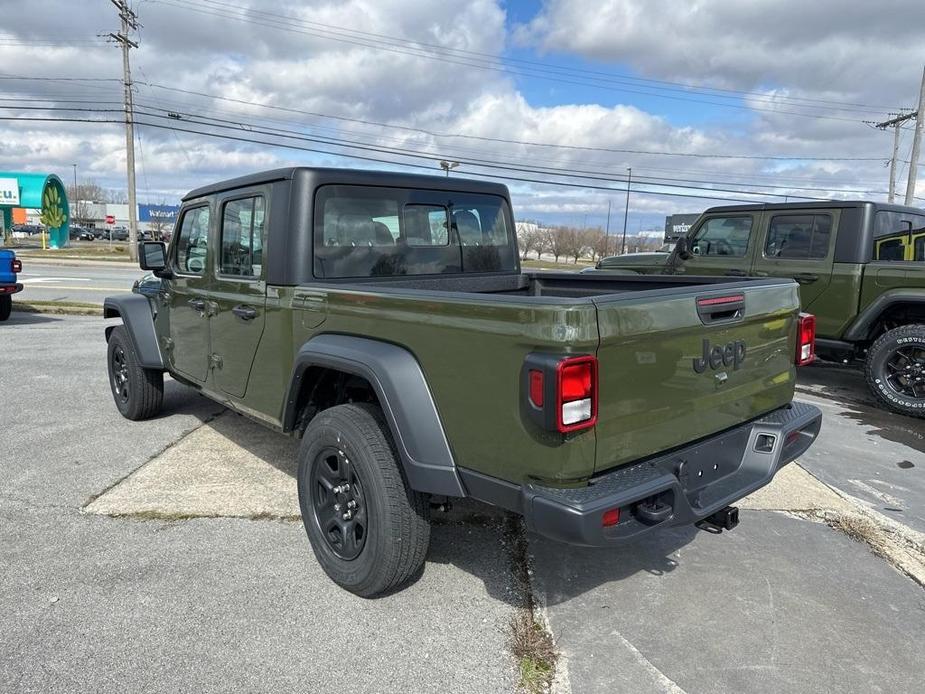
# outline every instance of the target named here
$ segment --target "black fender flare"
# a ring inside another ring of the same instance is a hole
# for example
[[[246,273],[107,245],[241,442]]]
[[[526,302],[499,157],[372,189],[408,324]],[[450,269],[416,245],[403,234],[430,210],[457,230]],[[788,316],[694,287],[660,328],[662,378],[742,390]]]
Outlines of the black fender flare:
[[[140,366],[149,369],[165,370],[163,359],[155,332],[152,308],[147,297],[141,294],[127,293],[105,297],[104,302],[103,318],[121,318],[132,341]],[[105,333],[107,341],[114,326],[108,326]]]
[[[845,332],[843,339],[850,342],[854,342],[866,340],[870,337],[870,331],[883,313],[892,306],[901,303],[911,303],[925,305],[925,289],[901,289],[899,290],[888,290],[875,299],[857,316]]]
[[[382,408],[409,484],[416,491],[441,495],[462,497],[467,495],[461,480],[433,398],[420,365],[414,355],[405,348],[378,340],[338,334],[322,334],[311,339],[302,346],[295,358],[283,415],[283,429],[290,432],[296,425],[297,403],[304,375],[311,366],[331,368],[362,377],[371,384]]]

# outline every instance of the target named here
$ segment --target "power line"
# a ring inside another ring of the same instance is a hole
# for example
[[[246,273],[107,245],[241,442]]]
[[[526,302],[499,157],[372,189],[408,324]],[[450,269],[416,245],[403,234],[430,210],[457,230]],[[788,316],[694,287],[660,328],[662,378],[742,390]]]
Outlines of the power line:
[[[328,32],[323,38],[344,37],[352,39],[384,43],[389,46],[421,51],[428,50],[450,57],[475,59],[501,65],[505,63],[517,64],[558,75],[572,75],[619,84],[627,84],[676,92],[701,94],[713,97],[740,99],[744,97],[817,109],[837,107],[846,111],[881,112],[889,107],[841,101],[784,95],[776,95],[760,92],[693,85],[674,81],[646,78],[510,57],[503,58],[494,54],[401,38],[313,21],[298,17],[256,9],[218,0],[200,0],[198,8],[173,0],[152,0],[161,4],[250,23],[258,23],[257,18],[268,23],[263,25],[288,30],[298,26],[309,31],[304,32],[317,37],[317,31]],[[233,14],[229,10],[242,13]]]
[[[507,158],[502,162],[490,159],[467,157],[454,153],[411,150],[406,148],[388,147],[367,142],[340,138],[311,136],[298,131],[260,126],[240,120],[231,120],[179,112],[139,103],[141,110],[137,113],[150,117],[181,120],[191,125],[237,130],[287,139],[292,139],[368,151],[379,151],[401,156],[425,157],[435,161],[449,157],[470,165],[502,170],[523,171],[545,175],[577,177],[592,180],[623,181],[622,176],[602,171],[593,171],[572,167],[563,169],[552,166],[539,166],[532,162],[519,165],[517,161]],[[802,187],[790,185],[752,184],[671,177],[641,176],[637,175],[637,182],[661,187],[685,189],[700,189],[709,191],[759,195],[767,197],[821,199],[816,196],[800,196],[792,191],[820,191],[830,193],[858,193],[866,195],[882,194],[878,191],[837,188]],[[117,112],[119,109],[109,109],[78,107],[2,106],[9,109],[81,112]],[[786,194],[769,192],[766,188],[775,188],[790,191]],[[735,185],[733,189],[716,187],[723,185]],[[704,184],[712,187],[702,188],[693,184]],[[741,188],[760,188],[754,191]]]
[[[706,104],[749,111],[757,111],[777,114],[856,123],[860,119],[775,109],[766,109],[738,104],[726,103],[612,86],[585,79],[568,79],[538,72],[531,68],[513,68],[502,63],[487,63],[478,57],[446,55],[436,55],[411,46],[383,45],[370,40],[332,32],[297,28],[275,20],[232,15],[208,6],[193,7],[170,0],[151,0],[154,2],[209,16],[232,19],[256,25],[315,37],[400,54],[425,58],[451,64],[521,76],[533,77],[556,82],[596,88],[613,92],[638,94],[659,98]]]
[[[415,127],[398,125],[356,118],[328,114],[243,100],[231,97],[164,85],[157,83],[136,81],[136,83],[152,88],[191,95],[254,107],[361,124],[415,132],[438,138],[452,138],[568,150],[683,157],[703,158],[765,160],[795,161],[884,161],[879,157],[839,157],[787,156],[775,155],[771,156],[661,151],[558,144],[464,134],[444,133]]]

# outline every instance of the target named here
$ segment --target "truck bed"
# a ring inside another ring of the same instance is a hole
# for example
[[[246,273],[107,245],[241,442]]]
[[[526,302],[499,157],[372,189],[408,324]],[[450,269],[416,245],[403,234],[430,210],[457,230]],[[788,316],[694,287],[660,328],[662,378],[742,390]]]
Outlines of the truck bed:
[[[292,289],[292,306],[306,308],[294,323],[293,346],[319,333],[353,334],[404,346],[421,363],[459,465],[478,471],[497,471],[498,459],[505,460],[505,478],[518,483],[529,477],[559,483],[581,479],[741,424],[790,403],[794,388],[795,323],[799,312],[798,284],[790,280],[682,276],[604,276],[590,274],[539,272],[498,276],[368,280],[301,285]],[[526,356],[536,352],[569,355],[594,354],[599,362],[599,419],[594,429],[566,440],[535,429],[524,415],[521,374]],[[741,297],[741,311],[704,315],[697,300]],[[727,363],[697,371],[694,364],[715,348],[728,351]],[[268,377],[259,371],[267,361],[257,355],[254,378]],[[742,359],[731,360],[736,349],[743,350]]]
[[[462,276],[406,279],[396,278],[349,281],[348,285],[374,286],[378,289],[408,289],[517,296],[579,298],[658,290],[675,290],[706,286],[737,284],[752,284],[754,280],[744,280],[738,277],[702,276],[633,275],[607,276],[569,272],[554,272],[539,271],[499,276]]]

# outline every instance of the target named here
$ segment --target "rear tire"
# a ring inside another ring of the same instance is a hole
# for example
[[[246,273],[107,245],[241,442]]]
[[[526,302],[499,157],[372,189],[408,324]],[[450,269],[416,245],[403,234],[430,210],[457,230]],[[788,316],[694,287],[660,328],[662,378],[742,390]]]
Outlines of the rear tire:
[[[344,404],[325,410],[315,416],[306,429],[299,452],[298,495],[304,526],[319,564],[332,580],[345,589],[362,597],[371,598],[401,586],[418,573],[424,563],[429,544],[429,505],[425,496],[409,488],[400,468],[388,427],[379,408],[369,404]]]
[[[0,322],[6,321],[10,317],[12,310],[12,297],[8,295],[4,296],[0,296]]]
[[[160,411],[163,399],[163,372],[146,368],[140,366],[131,340],[125,327],[120,325],[114,328],[109,337],[107,352],[107,360],[109,380],[116,407],[125,418],[136,421],[150,418]]]
[[[885,407],[895,412],[910,416],[925,417],[925,325],[906,325],[887,332],[878,338],[869,349],[865,367],[866,380],[872,392]]]

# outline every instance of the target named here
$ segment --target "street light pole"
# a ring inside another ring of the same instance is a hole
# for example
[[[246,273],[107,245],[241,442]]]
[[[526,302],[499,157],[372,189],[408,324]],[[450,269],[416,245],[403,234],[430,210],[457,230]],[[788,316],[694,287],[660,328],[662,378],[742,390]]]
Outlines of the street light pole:
[[[625,208],[623,231],[621,250],[621,255],[625,254],[627,228],[628,210],[632,177],[632,171],[631,167],[627,167],[628,175]]]
[[[74,176],[74,206],[73,211],[70,216],[72,221],[74,221],[76,215],[79,211],[79,194],[77,178],[77,163],[72,164],[73,168]]]

